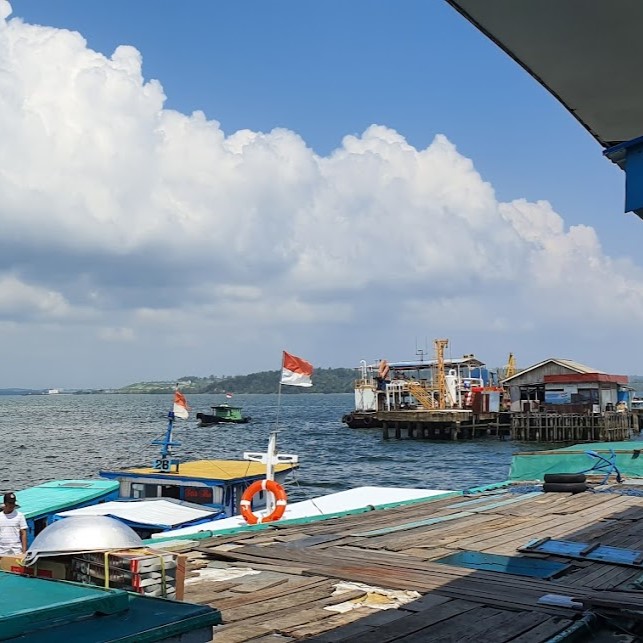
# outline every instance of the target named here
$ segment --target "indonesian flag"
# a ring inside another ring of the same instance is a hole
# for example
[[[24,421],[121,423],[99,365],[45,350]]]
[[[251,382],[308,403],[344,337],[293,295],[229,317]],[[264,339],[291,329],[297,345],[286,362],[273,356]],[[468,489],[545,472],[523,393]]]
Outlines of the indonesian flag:
[[[189,414],[188,409],[188,405],[185,396],[181,392],[177,390],[174,396],[173,412],[175,417],[182,419],[188,419]]]
[[[312,386],[311,378],[313,371],[313,366],[308,362],[300,358],[283,351],[283,355],[281,384],[306,387]]]

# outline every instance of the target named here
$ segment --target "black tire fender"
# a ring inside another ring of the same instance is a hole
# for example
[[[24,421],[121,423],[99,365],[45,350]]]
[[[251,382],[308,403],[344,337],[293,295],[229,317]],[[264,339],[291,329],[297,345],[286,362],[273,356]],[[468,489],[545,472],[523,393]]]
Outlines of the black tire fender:
[[[372,422],[372,418],[369,416],[365,416],[362,421],[365,426],[370,426]]]
[[[582,483],[586,482],[586,475],[582,473],[550,473],[544,475],[544,483]]]
[[[584,492],[588,490],[587,484],[583,483],[552,483],[548,482],[543,484],[543,491],[547,493],[549,492],[562,493],[570,493],[574,494]]]

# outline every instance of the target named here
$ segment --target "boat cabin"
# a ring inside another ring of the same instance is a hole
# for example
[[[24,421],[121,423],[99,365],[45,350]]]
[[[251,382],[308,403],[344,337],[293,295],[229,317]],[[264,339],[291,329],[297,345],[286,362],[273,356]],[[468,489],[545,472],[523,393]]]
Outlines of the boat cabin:
[[[244,424],[249,422],[251,418],[247,416],[243,416],[241,407],[232,406],[227,404],[211,405],[212,414],[200,413],[195,414],[200,426],[207,426],[222,423],[231,423]]]
[[[119,482],[120,499],[137,500],[159,498],[168,498],[216,509],[221,513],[221,518],[239,514],[241,497],[246,489],[252,482],[266,478],[266,467],[260,463],[241,460],[201,460],[183,462],[177,465],[174,470],[164,471],[149,467],[100,472],[100,477]],[[274,466],[275,480],[283,486],[285,479],[291,471],[297,467],[297,463],[281,463]],[[262,492],[254,497],[253,504],[260,508],[266,505],[266,492]]]
[[[211,407],[213,413],[217,418],[228,421],[240,421],[243,419],[242,414],[242,409],[238,407],[231,406],[227,404],[221,404],[219,405],[215,405]]]

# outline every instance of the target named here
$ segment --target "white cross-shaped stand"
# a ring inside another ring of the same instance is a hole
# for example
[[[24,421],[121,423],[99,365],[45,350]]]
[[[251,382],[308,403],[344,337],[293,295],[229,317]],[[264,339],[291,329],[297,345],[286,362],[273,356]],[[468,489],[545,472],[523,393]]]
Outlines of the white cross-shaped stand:
[[[274,480],[274,472],[275,464],[284,463],[298,463],[298,456],[293,454],[276,454],[276,432],[271,432],[267,453],[253,452],[244,452],[243,457],[247,460],[258,462],[266,465],[266,480]],[[267,491],[267,498],[266,507],[268,515],[274,510],[275,506],[274,495]]]

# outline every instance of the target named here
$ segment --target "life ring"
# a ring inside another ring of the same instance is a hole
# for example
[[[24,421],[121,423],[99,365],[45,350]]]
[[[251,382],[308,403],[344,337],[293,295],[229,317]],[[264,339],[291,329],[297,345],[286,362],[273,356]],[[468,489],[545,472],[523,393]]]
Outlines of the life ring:
[[[285,511],[287,502],[287,495],[283,487],[273,480],[262,479],[254,481],[244,492],[240,504],[241,513],[246,522],[251,525],[259,523],[273,522],[279,520],[283,515]],[[269,491],[275,496],[276,504],[274,511],[266,517],[258,517],[252,512],[251,505],[253,496],[260,491]]]

